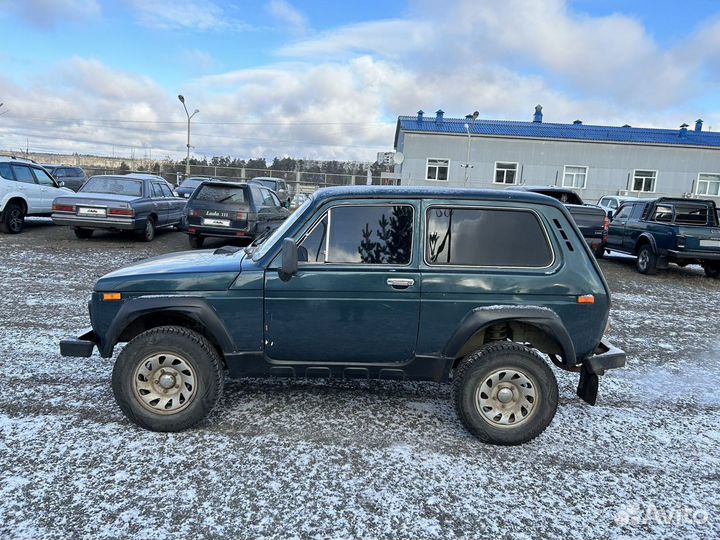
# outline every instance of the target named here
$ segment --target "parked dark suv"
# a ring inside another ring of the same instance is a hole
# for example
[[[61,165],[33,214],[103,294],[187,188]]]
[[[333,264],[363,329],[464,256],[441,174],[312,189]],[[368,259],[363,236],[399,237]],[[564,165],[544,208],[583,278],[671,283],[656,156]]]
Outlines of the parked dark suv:
[[[84,170],[79,167],[60,165],[42,165],[57,181],[62,183],[61,185],[77,192],[87,180],[88,178]]]
[[[456,409],[467,428],[484,442],[518,445],[540,434],[553,419],[559,399],[556,378],[541,351],[559,368],[580,373],[578,395],[594,405],[601,373],[625,364],[625,354],[603,339],[611,298],[606,281],[568,210],[556,200],[531,193],[461,189],[383,187],[341,187],[317,191],[259,247],[174,254],[151,259],[106,275],[97,282],[90,303],[91,332],[59,344],[63,356],[90,356],[96,345],[102,357],[110,358],[117,342],[128,342],[115,362],[112,383],[117,403],[128,417],[144,428],[173,432],[193,426],[208,414],[221,396],[226,369],[233,377],[270,376],[451,381]]]
[[[201,248],[206,237],[233,238],[251,241],[267,231],[277,228],[290,214],[288,210],[282,206],[276,195],[268,189],[254,184],[236,183],[216,180],[202,182],[194,191],[187,203],[186,210],[186,230],[191,248]]]

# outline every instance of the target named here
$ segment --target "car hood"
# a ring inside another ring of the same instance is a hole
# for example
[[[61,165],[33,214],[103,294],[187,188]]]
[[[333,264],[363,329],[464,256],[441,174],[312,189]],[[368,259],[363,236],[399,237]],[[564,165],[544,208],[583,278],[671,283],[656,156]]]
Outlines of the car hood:
[[[96,283],[95,290],[99,292],[164,292],[221,290],[229,288],[241,270],[245,252],[241,249],[237,250],[222,248],[213,250],[185,251],[146,259],[136,264],[119,269],[103,276]]]

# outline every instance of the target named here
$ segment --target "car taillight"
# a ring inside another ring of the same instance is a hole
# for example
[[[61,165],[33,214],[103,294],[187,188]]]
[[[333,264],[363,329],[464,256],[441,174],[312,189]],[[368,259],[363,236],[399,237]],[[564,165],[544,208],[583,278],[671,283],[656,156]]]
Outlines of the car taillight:
[[[247,212],[237,212],[236,215],[235,219],[238,220],[242,221],[247,220]]]
[[[108,215],[119,216],[129,217],[133,217],[135,214],[134,210],[130,208],[109,208],[108,211]]]
[[[73,205],[67,205],[63,204],[53,203],[52,207],[52,211],[55,212],[66,212],[73,213],[76,211],[76,207]]]
[[[606,234],[608,232],[609,228],[609,218],[606,216],[605,216],[603,224],[603,228]]]
[[[201,216],[201,212],[199,210],[195,209],[190,209],[192,210],[188,210],[188,216],[193,217],[197,217]]]

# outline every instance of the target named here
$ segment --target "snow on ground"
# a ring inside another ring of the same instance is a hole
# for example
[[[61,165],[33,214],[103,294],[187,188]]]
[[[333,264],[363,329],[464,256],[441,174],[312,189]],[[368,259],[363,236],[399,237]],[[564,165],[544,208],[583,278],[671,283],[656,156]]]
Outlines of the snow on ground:
[[[719,282],[706,279],[699,268],[672,269],[650,278],[635,273],[630,259],[613,257],[600,263],[615,294],[609,332],[610,339],[629,353],[628,367],[603,377],[599,407],[589,407],[573,395],[578,376],[557,371],[562,398],[556,418],[544,434],[522,447],[502,448],[480,444],[463,429],[450,402],[448,385],[425,383],[255,380],[227,381],[224,399],[203,426],[178,434],[147,433],[125,420],[114,403],[110,386],[111,360],[60,358],[57,342],[88,326],[86,303],[95,278],[120,265],[185,246],[185,235],[166,232],[147,245],[125,236],[101,235],[89,241],[77,241],[69,230],[35,221],[21,236],[0,236],[2,284],[0,353],[0,538],[133,538],[427,538],[717,538],[720,534],[720,405]]]

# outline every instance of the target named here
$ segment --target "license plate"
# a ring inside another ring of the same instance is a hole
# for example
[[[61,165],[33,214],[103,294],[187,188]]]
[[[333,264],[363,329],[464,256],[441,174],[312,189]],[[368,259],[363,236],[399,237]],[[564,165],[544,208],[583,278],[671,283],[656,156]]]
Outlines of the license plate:
[[[230,225],[230,220],[217,219],[209,218],[203,218],[202,221],[202,225],[229,227]]]
[[[699,245],[702,247],[720,247],[720,240],[700,240]]]
[[[78,207],[78,215],[85,216],[102,217],[106,217],[106,209],[102,208],[84,207]]]

